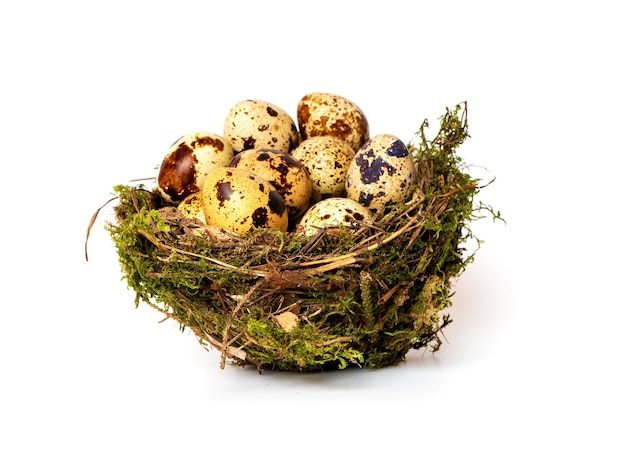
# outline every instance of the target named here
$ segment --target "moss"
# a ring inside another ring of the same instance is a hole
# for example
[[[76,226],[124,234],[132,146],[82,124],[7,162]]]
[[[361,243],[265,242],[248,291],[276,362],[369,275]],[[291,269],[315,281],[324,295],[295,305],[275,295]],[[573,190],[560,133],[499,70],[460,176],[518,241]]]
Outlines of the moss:
[[[298,371],[344,368],[351,366],[377,368],[399,363],[411,349],[440,349],[443,328],[451,322],[449,315],[439,315],[450,303],[450,281],[461,274],[474,257],[463,250],[467,241],[474,238],[468,224],[486,212],[500,218],[488,205],[473,202],[480,189],[478,181],[472,178],[456,151],[469,136],[466,103],[461,103],[441,116],[439,131],[431,141],[426,138],[427,120],[407,145],[421,175],[412,201],[388,208],[373,224],[355,231],[330,229],[311,239],[294,234],[261,229],[246,237],[216,238],[195,221],[183,218],[177,210],[164,204],[156,192],[142,186],[115,186],[118,197],[115,221],[107,224],[128,286],[136,292],[136,302],[146,302],[194,332],[201,342],[222,352],[222,366],[226,363]]]

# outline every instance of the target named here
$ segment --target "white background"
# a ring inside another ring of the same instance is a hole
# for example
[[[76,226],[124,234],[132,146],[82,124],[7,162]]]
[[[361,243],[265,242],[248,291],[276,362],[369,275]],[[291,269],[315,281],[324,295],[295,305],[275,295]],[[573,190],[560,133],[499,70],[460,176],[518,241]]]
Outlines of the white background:
[[[70,2],[4,2],[0,8],[0,129],[2,165],[0,376],[0,467],[6,469],[187,468],[625,468],[626,407],[623,285],[625,260],[623,243],[625,92],[623,19],[618,1],[430,2],[381,1],[249,2]],[[258,373],[254,369],[219,368],[219,357],[146,306],[134,307],[134,297],[122,281],[113,246],[102,226],[113,210],[107,205],[96,223],[89,241],[90,262],[84,260],[85,229],[94,211],[110,197],[112,185],[154,175],[167,147],[183,133],[198,130],[220,132],[226,111],[239,99],[264,99],[294,114],[298,100],[310,91],[328,91],[352,99],[367,113],[373,134],[390,132],[408,140],[426,117],[434,124],[446,107],[468,100],[471,138],[459,151],[467,163],[486,167],[497,181],[480,193],[480,199],[502,211],[507,224],[482,221],[472,227],[484,243],[476,259],[456,284],[451,326],[445,331],[448,341],[436,355],[414,352],[399,366],[376,371],[356,370],[322,374]]]

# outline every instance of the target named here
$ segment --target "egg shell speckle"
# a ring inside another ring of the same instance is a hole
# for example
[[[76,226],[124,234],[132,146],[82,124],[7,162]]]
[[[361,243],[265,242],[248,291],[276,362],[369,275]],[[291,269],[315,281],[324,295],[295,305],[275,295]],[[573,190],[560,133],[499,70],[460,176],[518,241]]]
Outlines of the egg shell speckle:
[[[276,105],[260,100],[244,100],[235,104],[227,113],[224,124],[224,135],[228,140],[236,153],[249,149],[271,148],[287,152],[291,151],[300,143],[300,135],[295,122],[288,113]]]
[[[373,217],[371,211],[358,202],[348,198],[340,197],[332,197],[318,202],[310,207],[299,222],[298,231],[306,236],[311,236],[318,232],[321,228],[340,227],[355,228],[371,221]]]
[[[221,166],[226,166],[232,160],[234,153],[231,144],[222,136],[207,132],[195,132],[183,136],[171,145],[161,164],[157,180],[157,189],[166,201],[170,203],[178,203],[190,194],[200,191],[207,175],[214,169]]]
[[[303,141],[292,153],[292,157],[301,162],[308,172],[312,183],[312,201],[316,202],[331,197],[345,197],[345,183],[348,169],[355,155],[348,143],[338,138],[331,136],[315,136]]]
[[[286,232],[288,224],[288,214],[283,197],[268,181],[250,172],[236,168],[225,167],[216,169],[208,175],[202,190],[203,198],[203,208],[207,224],[227,230],[234,233],[243,235],[249,233],[257,228],[269,228]]]
[[[381,134],[372,138],[356,153],[355,157],[348,170],[346,181],[346,189],[347,197],[359,202],[373,211],[379,210],[390,204],[406,201],[412,194],[416,179],[416,169],[412,158],[405,144],[398,138],[390,134]]]
[[[303,140],[316,136],[327,135],[336,137],[347,142],[355,153],[369,138],[369,124],[363,111],[353,102],[341,96],[329,93],[316,92],[305,95],[299,102],[297,108],[297,119],[300,132]]]

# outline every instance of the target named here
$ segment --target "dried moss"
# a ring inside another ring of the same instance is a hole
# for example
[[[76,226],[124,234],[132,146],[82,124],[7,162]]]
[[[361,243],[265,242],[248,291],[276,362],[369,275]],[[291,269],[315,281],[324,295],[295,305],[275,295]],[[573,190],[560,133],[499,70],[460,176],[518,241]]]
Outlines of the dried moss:
[[[441,316],[441,311],[450,305],[450,284],[474,258],[463,250],[466,241],[473,236],[468,224],[486,211],[498,217],[489,207],[473,201],[481,187],[469,174],[456,149],[468,138],[466,103],[461,103],[441,116],[439,131],[431,141],[426,138],[426,120],[408,146],[419,170],[420,179],[415,197],[409,202],[391,207],[370,225],[355,231],[328,229],[312,239],[261,229],[248,236],[223,240],[200,234],[201,224],[183,217],[174,208],[164,205],[157,193],[143,186],[115,186],[119,199],[115,209],[116,219],[106,225],[114,241],[126,282],[136,293],[136,302],[148,303],[193,331],[203,345],[221,350],[222,366],[227,363],[297,371],[343,368],[350,366],[377,368],[402,362],[410,349],[438,349],[442,341],[441,329],[451,322],[450,316]]]

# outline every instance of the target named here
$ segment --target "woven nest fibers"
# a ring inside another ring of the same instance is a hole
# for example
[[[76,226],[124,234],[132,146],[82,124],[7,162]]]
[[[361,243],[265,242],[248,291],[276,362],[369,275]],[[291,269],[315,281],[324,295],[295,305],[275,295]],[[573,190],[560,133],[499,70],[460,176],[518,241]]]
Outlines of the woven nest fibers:
[[[437,351],[442,343],[442,329],[452,320],[441,312],[450,305],[451,283],[473,259],[474,253],[466,253],[465,242],[474,237],[468,225],[485,211],[497,217],[489,207],[473,200],[482,186],[470,176],[456,151],[468,136],[466,106],[462,103],[441,116],[439,132],[429,141],[423,132],[428,125],[426,120],[407,146],[418,170],[418,183],[411,199],[376,214],[374,220],[355,229],[324,228],[312,236],[259,228],[246,237],[217,233],[195,219],[186,218],[173,206],[165,204],[156,191],[142,186],[116,186],[115,220],[105,224],[114,241],[125,281],[136,293],[136,303],[145,302],[179,323],[182,329],[190,328],[203,346],[221,351],[221,364],[251,365],[259,369],[302,371],[341,369],[351,366],[378,368],[400,363],[411,349],[427,348]]]

